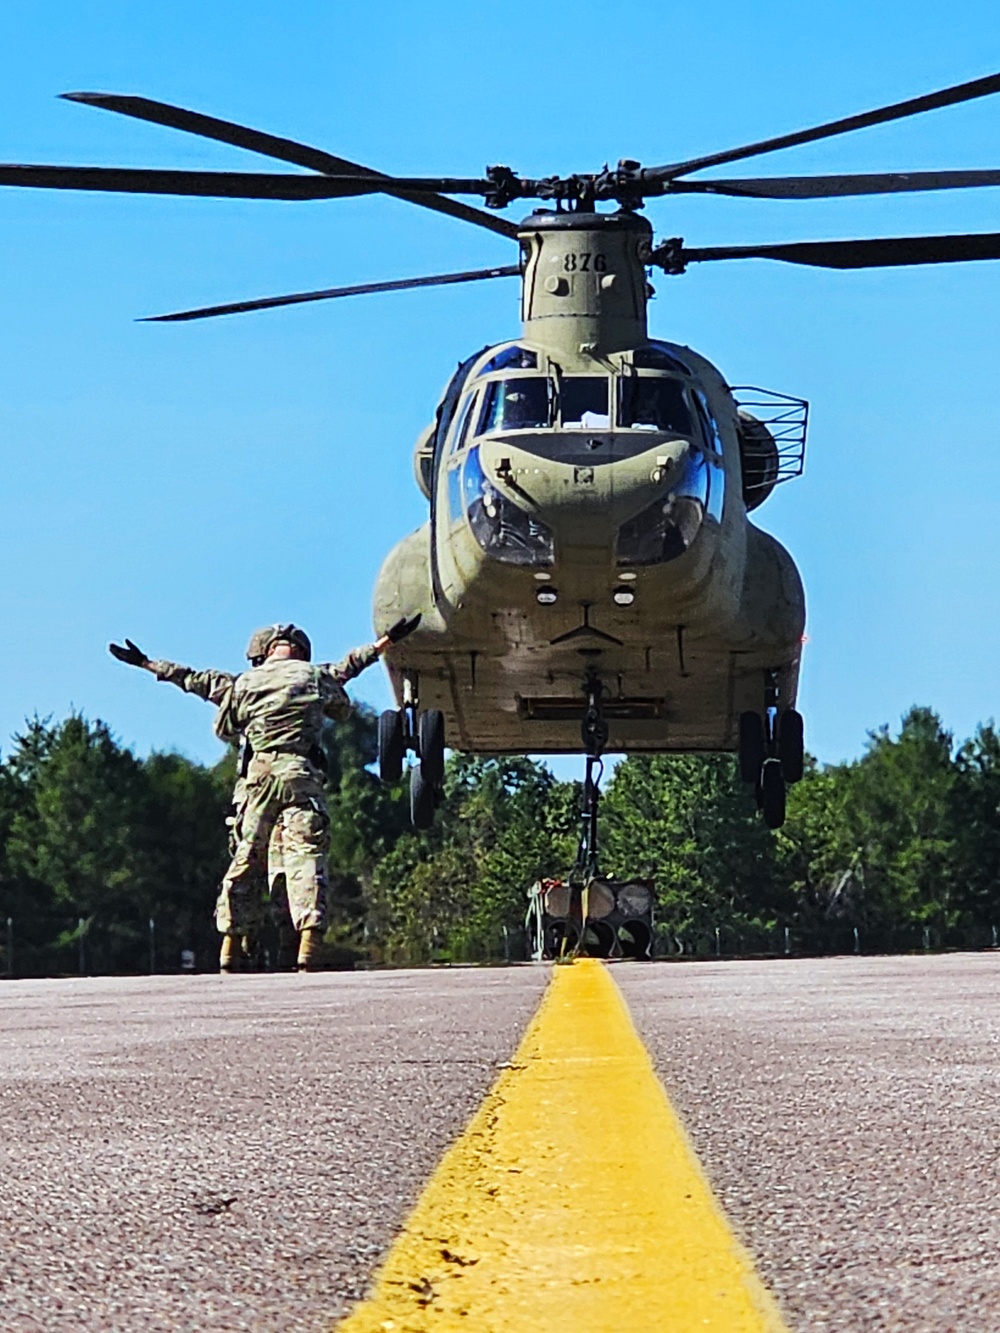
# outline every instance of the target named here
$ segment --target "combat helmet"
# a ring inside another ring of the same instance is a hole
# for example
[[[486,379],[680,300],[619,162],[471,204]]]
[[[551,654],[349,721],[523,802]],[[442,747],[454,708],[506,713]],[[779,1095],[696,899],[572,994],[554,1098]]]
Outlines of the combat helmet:
[[[246,651],[246,656],[254,666],[264,661],[272,644],[279,641],[287,641],[298,647],[303,653],[306,660],[311,660],[311,642],[305,631],[291,623],[278,623],[256,630],[251,636]]]

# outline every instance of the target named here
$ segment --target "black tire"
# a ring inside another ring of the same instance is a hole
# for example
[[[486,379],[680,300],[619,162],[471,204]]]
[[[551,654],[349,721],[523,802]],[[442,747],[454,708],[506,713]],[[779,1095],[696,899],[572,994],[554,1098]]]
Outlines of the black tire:
[[[423,775],[421,765],[414,765],[410,771],[410,786],[409,790],[411,823],[415,829],[422,830],[429,829],[433,823],[436,804],[436,793],[434,784],[428,782]]]
[[[778,732],[778,754],[784,779],[787,784],[794,784],[802,779],[804,766],[804,735],[803,718],[795,709],[788,709],[780,714]]]
[[[418,737],[420,765],[424,780],[432,786],[436,786],[442,782],[444,774],[445,730],[443,713],[436,709],[429,709],[420,714],[418,722]]]
[[[751,710],[739,714],[739,768],[741,780],[748,785],[756,784],[760,781],[765,755],[764,724],[762,715]]]
[[[779,829],[785,821],[786,803],[786,789],[780,761],[775,759],[767,759],[763,766],[760,783],[760,805],[765,825],[771,829]]]
[[[380,714],[378,732],[378,752],[380,776],[382,781],[389,784],[398,783],[401,779],[405,754],[405,741],[403,725],[403,713],[399,710],[387,710]]]

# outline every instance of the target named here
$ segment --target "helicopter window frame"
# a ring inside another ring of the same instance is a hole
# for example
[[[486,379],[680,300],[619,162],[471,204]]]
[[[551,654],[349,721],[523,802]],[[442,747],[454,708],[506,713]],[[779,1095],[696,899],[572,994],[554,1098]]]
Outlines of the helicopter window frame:
[[[612,403],[616,396],[612,381],[613,377],[607,374],[565,374],[558,377],[557,384],[558,413],[557,418],[558,428],[571,431],[592,430],[612,430]],[[566,399],[566,385],[570,382],[585,381],[604,383],[605,389],[605,412],[593,412],[589,409],[582,412],[579,419],[573,418],[567,420],[564,408]],[[585,422],[583,418],[589,415],[603,418],[603,422]]]
[[[554,397],[552,376],[531,371],[500,375],[484,380],[481,396],[482,402],[474,435],[478,437],[498,432],[548,430],[554,426]],[[502,399],[498,404],[503,388],[508,385],[528,381],[545,386],[545,421],[535,424],[509,425],[505,419],[506,412]],[[498,415],[502,419],[489,421]]]
[[[678,374],[653,370],[637,374],[633,369],[632,373],[617,376],[616,410],[615,417],[616,429],[666,434],[689,439],[698,439],[704,432],[700,414],[692,397],[688,381]],[[625,424],[625,398],[629,387],[638,380],[648,380],[662,383],[666,381],[678,386],[680,393],[680,401],[687,415],[687,428],[633,422]],[[703,443],[708,444],[707,436]]]
[[[505,495],[488,476],[484,468],[479,447],[476,443],[463,453],[450,474],[450,491],[461,496],[466,524],[479,547],[488,556],[502,564],[539,568],[551,567],[555,557],[555,540],[552,530]],[[451,478],[461,478],[453,483]]]
[[[518,343],[503,348],[493,354],[489,360],[476,372],[476,380],[501,371],[538,370],[538,354],[535,350],[523,347]]]
[[[460,404],[459,409],[454,416],[454,425],[449,452],[450,457],[461,453],[466,447],[469,441],[471,424],[477,413],[477,404],[480,396],[478,384],[468,395],[464,404]]]
[[[634,349],[631,355],[631,366],[635,371],[645,370],[671,373],[676,376],[693,377],[694,372],[675,349],[661,341],[651,340],[646,344]]]
[[[454,416],[463,390],[475,364],[489,348],[487,345],[460,363],[448,384],[438,406],[435,418],[434,448],[433,453],[435,471],[444,453],[447,437],[454,420]]]

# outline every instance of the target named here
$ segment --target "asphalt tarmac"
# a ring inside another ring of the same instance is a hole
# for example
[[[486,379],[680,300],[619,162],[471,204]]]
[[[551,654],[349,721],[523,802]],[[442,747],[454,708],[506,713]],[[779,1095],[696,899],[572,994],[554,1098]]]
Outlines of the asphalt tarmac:
[[[229,1333],[322,1333],[362,1295],[369,1275],[450,1140],[460,1132],[517,1044],[545,986],[547,969],[154,978],[0,983],[0,1330],[4,1333],[157,1333],[161,1330],[225,1330]]]
[[[0,1332],[14,1333],[201,1331],[321,1333],[353,1304],[447,1145],[463,1127],[515,1048],[548,980],[546,968],[216,978],[194,977],[0,983]],[[910,1333],[993,1333],[1000,1328],[1000,1106],[998,1102],[1000,955],[616,966],[611,970],[721,1200],[796,1332],[894,1330]]]
[[[780,1300],[790,1327],[797,1332],[997,1333],[1000,1319],[1000,954],[633,966],[616,968],[614,975],[728,1216],[754,1252],[762,1278]]]

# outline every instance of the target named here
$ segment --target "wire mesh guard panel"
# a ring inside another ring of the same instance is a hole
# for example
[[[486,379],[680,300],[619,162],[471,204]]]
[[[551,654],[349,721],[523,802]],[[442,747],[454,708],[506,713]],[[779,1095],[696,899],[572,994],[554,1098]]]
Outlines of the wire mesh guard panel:
[[[745,480],[747,490],[768,489],[779,483],[799,476],[803,473],[809,406],[805,399],[753,386],[735,386],[730,390],[741,416],[741,422],[751,426],[743,437],[752,445],[754,441],[754,426],[765,428],[760,433],[762,441],[769,436],[776,453],[762,469],[758,478]]]

